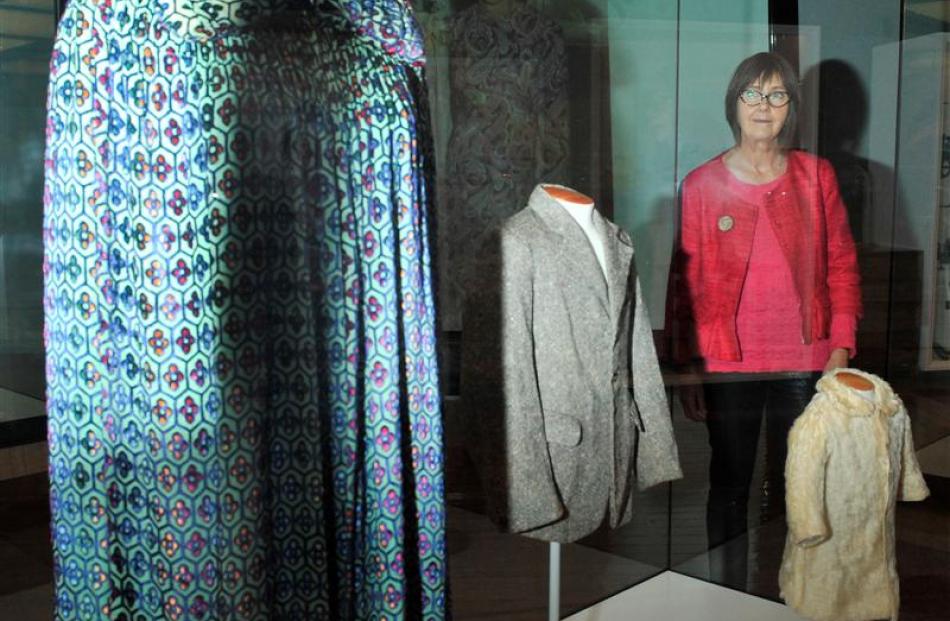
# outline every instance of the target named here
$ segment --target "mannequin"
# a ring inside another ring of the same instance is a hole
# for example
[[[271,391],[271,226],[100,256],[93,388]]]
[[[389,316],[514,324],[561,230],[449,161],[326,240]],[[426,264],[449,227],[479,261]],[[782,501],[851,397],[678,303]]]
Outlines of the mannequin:
[[[594,203],[593,199],[586,195],[566,187],[549,184],[541,186],[548,194],[557,200],[580,205],[585,205],[592,207]]]
[[[541,186],[543,190],[564,208],[579,225],[590,243],[605,278],[607,274],[604,253],[604,241],[595,226],[593,218],[594,202],[591,197],[566,187],[546,184]],[[548,617],[549,621],[555,621],[559,618],[560,602],[559,594],[560,588],[560,543],[552,541],[549,545],[549,598]]]
[[[682,477],[651,329],[636,274],[633,244],[626,232],[599,215],[590,197],[555,184],[537,184],[524,207],[486,234],[468,286],[462,363],[462,400],[473,414],[472,447],[486,493],[489,516],[504,531],[550,542],[549,619],[558,619],[560,543],[574,542],[605,524],[615,529],[631,520],[635,490]]]
[[[855,369],[836,369],[824,375],[815,386],[820,398],[813,399],[795,422],[788,437],[788,449],[786,497],[788,532],[779,579],[780,595],[797,614],[814,621],[897,620],[900,606],[900,588],[896,562],[895,507],[897,501],[922,501],[930,494],[916,458],[910,420],[904,404],[889,384],[877,376]],[[871,388],[867,393],[853,389],[843,374],[862,378]]]
[[[604,242],[600,233],[597,229],[593,218],[594,204],[593,199],[586,195],[566,187],[546,184],[541,186],[546,193],[557,201],[567,211],[583,230],[590,244],[603,273],[606,279],[607,275]]]
[[[463,403],[473,411],[472,448],[485,487],[490,516],[501,530],[547,541],[572,542],[596,530],[607,519],[613,529],[630,521],[633,487],[646,488],[681,476],[664,388],[636,272],[633,245],[627,233],[600,215],[590,197],[557,184],[537,184],[525,207],[485,234],[468,282],[461,383]],[[593,246],[601,246],[605,258],[606,278]],[[589,220],[591,233],[582,234]]]

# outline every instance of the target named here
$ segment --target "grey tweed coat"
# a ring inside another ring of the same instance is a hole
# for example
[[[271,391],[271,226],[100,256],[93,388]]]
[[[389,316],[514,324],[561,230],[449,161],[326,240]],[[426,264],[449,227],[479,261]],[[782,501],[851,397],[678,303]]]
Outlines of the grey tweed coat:
[[[682,477],[666,397],[633,258],[632,242],[627,234],[595,212],[595,223],[605,244],[607,280],[585,235],[567,211],[538,186],[530,196],[528,206],[487,235],[470,273],[463,331],[462,395],[472,440],[471,447],[487,492],[490,517],[504,530],[548,541],[571,542],[593,532],[609,513],[609,524],[616,528],[630,519],[634,480],[643,488]]]

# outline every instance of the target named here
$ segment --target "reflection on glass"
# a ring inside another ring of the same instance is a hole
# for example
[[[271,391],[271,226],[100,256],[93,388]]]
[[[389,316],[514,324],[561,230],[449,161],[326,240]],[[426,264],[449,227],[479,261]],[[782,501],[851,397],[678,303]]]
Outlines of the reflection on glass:
[[[655,328],[664,324],[664,301],[682,179],[733,142],[722,109],[722,95],[736,63],[758,50],[780,48],[802,68],[799,146],[831,162],[858,252],[864,308],[851,365],[886,378],[907,407],[922,471],[936,498],[896,508],[903,619],[943,618],[950,601],[931,585],[946,582],[950,559],[946,532],[945,484],[933,484],[933,476],[950,477],[947,405],[950,401],[950,119],[947,2],[876,0],[847,3],[820,0],[629,2],[598,0],[411,0],[426,34],[426,72],[435,141],[439,292],[440,344],[444,354],[445,455],[426,451],[424,464],[447,465],[448,544],[418,541],[434,554],[450,554],[453,618],[539,619],[546,608],[547,544],[524,537],[498,533],[487,519],[458,406],[463,272],[482,231],[523,207],[532,186],[541,180],[580,188],[635,240],[638,273]],[[703,381],[704,424],[686,419],[678,397],[670,403],[685,479],[635,494],[632,523],[618,529],[603,528],[563,549],[562,613],[578,610],[669,568],[778,599],[777,572],[785,538],[780,475],[787,426],[812,390],[810,373],[667,372],[667,383],[690,399],[685,383]],[[17,442],[7,418],[42,415],[41,237],[44,105],[55,10],[42,0],[0,0],[0,446]],[[241,184],[259,221],[274,227],[260,235],[297,234],[280,270],[271,270],[247,237],[240,261],[258,263],[242,272],[244,284],[258,277],[277,287],[309,278],[294,250],[313,242],[312,212],[292,206],[293,216],[268,214],[276,187],[288,201],[307,189],[292,178],[317,170],[302,158],[251,153],[260,171],[245,169]],[[278,105],[317,73],[298,70],[307,55],[290,53],[279,62],[257,63],[249,85],[266,90],[271,112],[266,128],[240,121],[255,139],[273,134],[275,150],[310,142],[316,127]],[[751,299],[768,317],[770,338],[795,328],[787,284]],[[707,222],[711,236],[734,237],[746,223],[728,210]],[[297,321],[299,305],[283,301],[255,306]],[[0,510],[0,539],[16,550],[23,541]],[[34,520],[37,550],[48,541],[48,514]],[[297,44],[285,35],[261,53],[273,58]],[[292,384],[272,386],[282,395],[321,378],[315,371]],[[275,353],[307,345],[304,337],[285,347],[279,337],[264,348]],[[9,512],[15,486],[0,488],[0,508]],[[0,585],[0,599],[17,592],[25,582],[13,580]],[[242,291],[260,302],[271,288],[243,286]],[[780,252],[771,266],[777,274],[791,269]],[[746,351],[755,343],[741,330],[736,338]],[[253,310],[253,306],[228,309],[228,319]],[[150,314],[172,306],[145,301]],[[400,270],[381,270],[378,278],[402,277]],[[367,248],[384,248],[384,236],[369,240]],[[48,566],[31,585],[50,582]],[[35,477],[45,486],[42,462]],[[242,215],[231,231],[249,224]],[[260,420],[244,411],[242,423]],[[314,566],[298,574],[309,581]],[[788,22],[769,23],[780,12]]]
[[[855,330],[861,307],[857,259],[844,208],[830,163],[794,148],[802,98],[796,74],[787,61],[776,53],[758,53],[739,63],[727,88],[725,114],[736,144],[692,171],[683,182],[675,296],[676,357],[684,364],[694,361],[708,374],[706,387],[690,384],[679,389],[685,416],[706,423],[711,451],[706,522],[711,579],[744,590],[748,585],[748,507],[763,418],[765,422],[764,486],[761,519],[764,524],[784,513],[784,471],[787,433],[812,396],[818,372],[846,365],[855,348]],[[768,570],[774,580],[775,566]]]
[[[947,290],[948,256],[948,213],[950,209],[950,157],[947,144],[950,134],[950,34],[938,32],[903,41],[901,50],[902,86],[898,147],[899,168],[897,177],[901,192],[894,228],[895,244],[915,251],[920,261],[920,292],[915,291],[912,302],[920,304],[919,329],[909,350],[918,359],[907,365],[906,373],[950,370],[950,303]],[[892,320],[894,329],[900,329],[896,322],[918,318],[905,312]],[[888,49],[889,54],[896,54],[896,49]]]

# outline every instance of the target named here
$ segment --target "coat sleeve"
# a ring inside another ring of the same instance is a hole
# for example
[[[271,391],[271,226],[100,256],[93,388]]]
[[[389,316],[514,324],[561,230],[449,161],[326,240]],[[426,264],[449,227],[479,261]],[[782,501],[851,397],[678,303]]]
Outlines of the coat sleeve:
[[[671,417],[662,376],[659,368],[651,324],[643,297],[639,279],[635,278],[635,304],[632,334],[632,368],[634,392],[634,403],[640,417],[636,463],[638,486],[642,489],[661,483],[682,478],[677,447],[672,428]]]
[[[834,170],[828,161],[821,159],[819,163],[819,175],[827,234],[828,271],[827,278],[833,315],[851,315],[855,317],[862,317],[862,303],[860,287],[860,277],[855,246],[849,224],[847,210],[841,197]]]
[[[788,451],[785,469],[786,489],[786,508],[788,527],[794,542],[803,547],[810,547],[821,543],[829,538],[830,534],[825,504],[825,470],[828,458],[827,428],[818,411],[822,396],[814,399],[794,424],[788,438]]]
[[[898,498],[904,501],[922,501],[930,495],[929,489],[922,475],[916,455],[909,418],[905,416],[901,455],[901,463],[900,486]]]
[[[511,232],[498,232],[489,236],[483,244],[468,282],[464,321],[462,395],[475,444],[474,453],[488,501],[489,516],[503,531],[522,532],[535,529],[560,519],[565,513],[555,482],[547,446],[534,355],[532,320],[533,311],[532,256],[527,242]]]

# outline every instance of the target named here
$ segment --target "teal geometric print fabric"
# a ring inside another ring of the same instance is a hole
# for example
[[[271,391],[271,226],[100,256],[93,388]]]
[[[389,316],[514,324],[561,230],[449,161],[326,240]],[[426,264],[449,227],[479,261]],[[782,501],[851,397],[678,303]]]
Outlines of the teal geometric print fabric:
[[[52,524],[57,621],[443,619],[447,617],[442,435],[429,244],[429,149],[422,84],[422,42],[406,0],[321,1],[316,7],[287,0],[71,0],[61,21],[51,62],[44,211],[46,340]]]

